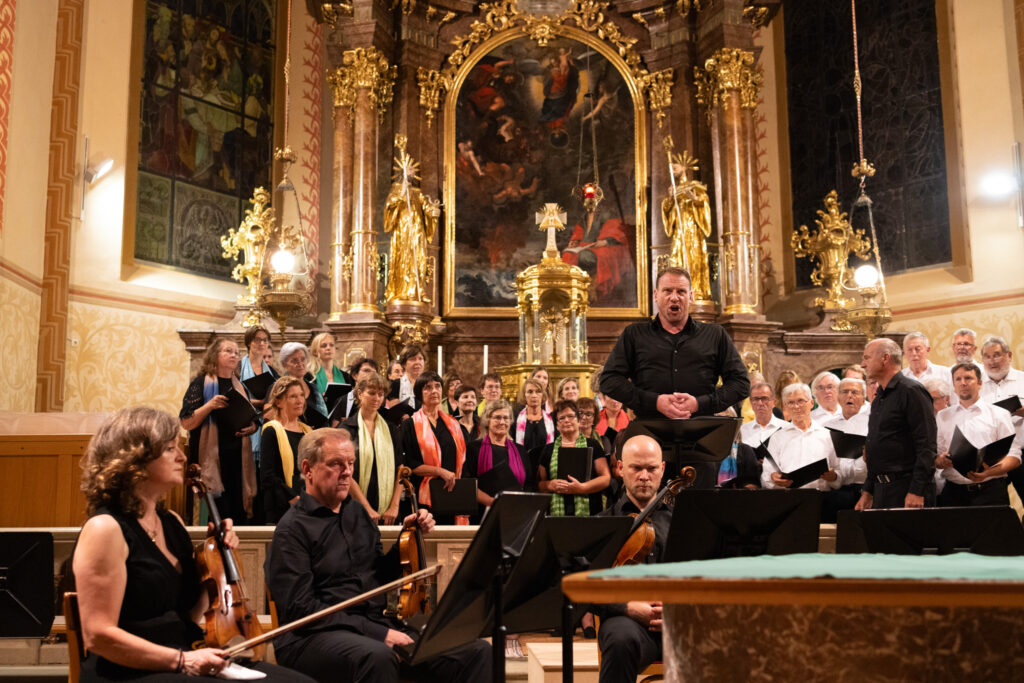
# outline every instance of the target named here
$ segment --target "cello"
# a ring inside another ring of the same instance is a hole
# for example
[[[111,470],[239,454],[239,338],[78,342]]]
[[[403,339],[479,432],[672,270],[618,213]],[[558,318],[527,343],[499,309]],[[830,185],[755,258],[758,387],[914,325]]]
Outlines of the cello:
[[[256,614],[249,608],[245,595],[244,582],[234,554],[224,541],[223,523],[213,497],[202,479],[199,465],[193,464],[188,467],[189,486],[196,495],[204,497],[215,529],[196,549],[195,557],[202,590],[209,596],[209,606],[204,613],[205,645],[209,647],[224,648],[242,641],[250,641],[262,635],[263,631]],[[255,660],[263,660],[266,645],[258,644],[253,647],[249,658]]]
[[[696,478],[696,469],[688,466],[683,468],[678,477],[672,480],[647,503],[641,512],[632,514],[634,520],[630,533],[619,552],[612,566],[632,565],[641,564],[654,547],[655,539],[655,528],[648,520],[649,516],[668,495],[675,496],[680,491],[692,485]]]
[[[418,523],[418,505],[414,489],[410,479],[412,470],[406,466],[400,466],[397,473],[398,478],[411,502],[413,513],[417,518],[410,527],[403,528],[397,542],[399,547],[400,561],[403,577],[407,578],[423,569],[426,562],[426,555],[422,535]],[[426,581],[406,583],[399,591],[397,608],[392,615],[406,621],[419,613],[428,615],[432,604],[431,594],[432,585]]]

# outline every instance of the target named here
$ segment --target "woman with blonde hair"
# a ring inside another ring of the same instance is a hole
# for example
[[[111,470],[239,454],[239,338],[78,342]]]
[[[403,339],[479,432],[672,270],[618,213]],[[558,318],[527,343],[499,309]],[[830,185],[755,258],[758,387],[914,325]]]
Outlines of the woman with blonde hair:
[[[550,413],[553,405],[556,400],[553,395],[552,388],[550,384],[548,371],[542,366],[537,366],[532,371],[529,378],[538,382],[542,388],[544,396],[543,408],[546,413]]]
[[[291,376],[285,376],[275,382],[268,396],[265,414],[268,419],[262,429],[262,456],[260,468],[262,490],[266,524],[276,524],[294,502],[298,500],[299,494],[304,488],[304,481],[296,457],[301,438],[313,429],[299,420],[305,409],[307,387],[301,380]]]
[[[76,544],[72,558],[84,647],[88,653],[81,666],[81,682],[117,680],[148,681],[185,681],[197,676],[216,676],[229,666],[225,650],[215,648],[192,649],[192,643],[204,637],[197,623],[207,606],[206,592],[201,589],[190,537],[180,518],[163,507],[166,494],[183,483],[186,458],[178,446],[180,423],[171,414],[141,406],[118,410],[102,424],[90,442],[82,462],[82,485],[89,515]],[[302,674],[268,664],[242,662],[266,674],[268,681],[311,681]],[[232,549],[239,544],[230,518],[223,519],[224,542]]]
[[[336,347],[336,339],[330,332],[324,332],[315,336],[310,344],[307,370],[314,376],[316,389],[322,396],[325,392],[329,383],[354,384],[352,377],[335,363]]]
[[[553,442],[555,435],[555,425],[551,417],[544,409],[545,387],[540,381],[531,378],[524,381],[520,391],[519,401],[526,406],[517,415],[512,435],[515,442],[524,448],[524,452],[529,453],[535,449]]]
[[[252,512],[252,501],[257,491],[257,475],[250,437],[257,429],[256,420],[236,432],[222,411],[228,404],[227,394],[233,389],[244,397],[246,392],[237,375],[239,353],[235,342],[223,337],[213,339],[205,352],[199,373],[192,381],[185,392],[179,416],[183,427],[190,432],[189,447],[193,461],[200,464],[204,480],[223,515],[243,523]]]
[[[575,401],[579,399],[581,394],[578,378],[574,377],[566,377],[559,381],[556,390],[556,400],[566,400]]]

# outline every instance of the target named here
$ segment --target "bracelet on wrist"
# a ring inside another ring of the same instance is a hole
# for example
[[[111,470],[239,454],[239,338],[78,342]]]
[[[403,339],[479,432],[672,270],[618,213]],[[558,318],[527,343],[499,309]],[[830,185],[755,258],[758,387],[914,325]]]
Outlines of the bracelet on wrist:
[[[181,673],[184,668],[184,653],[182,649],[179,649],[178,652],[179,654],[178,659],[177,666],[175,670],[176,673]]]

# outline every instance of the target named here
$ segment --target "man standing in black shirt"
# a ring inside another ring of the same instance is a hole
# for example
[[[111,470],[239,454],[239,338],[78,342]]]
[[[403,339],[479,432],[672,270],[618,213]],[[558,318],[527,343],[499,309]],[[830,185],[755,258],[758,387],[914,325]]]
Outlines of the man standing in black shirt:
[[[602,654],[599,678],[601,683],[635,681],[641,671],[662,656],[661,632],[662,628],[662,602],[633,601],[628,603],[595,605],[593,611],[602,619],[598,636],[598,644]],[[600,513],[601,516],[622,516],[639,513],[658,493],[665,467],[660,446],[656,440],[647,435],[637,435],[628,439],[622,447],[621,466],[625,494],[611,507]],[[663,502],[648,518],[655,531],[655,541],[652,550],[643,560],[644,564],[658,563],[661,559],[672,517],[672,511]]]
[[[862,364],[870,380],[878,382],[878,390],[871,406],[866,447],[867,477],[855,510],[903,507],[916,508],[935,505],[936,424],[931,396],[922,384],[901,374],[902,354],[900,346],[890,338],[870,341],[865,348]]]
[[[700,415],[714,415],[747,398],[750,386],[747,371],[738,352],[724,328],[715,324],[699,323],[688,316],[692,296],[690,274],[682,268],[668,268],[657,276],[655,297],[658,313],[651,320],[631,324],[622,332],[606,362],[600,378],[601,391],[634,410],[638,417],[665,417],[677,419]]]
[[[300,443],[298,456],[306,488],[277,525],[265,567],[268,587],[278,606],[282,623],[290,622],[377,587],[401,575],[397,542],[386,555],[382,550],[379,532],[363,506],[349,495],[355,460],[354,446],[348,431],[339,429],[321,429],[306,435]],[[383,597],[364,602],[274,639],[277,662],[322,681],[396,682],[399,678],[399,659],[393,647],[411,645],[415,632],[396,620],[382,616]],[[418,680],[471,683],[491,679],[490,648],[484,641],[478,640],[435,657],[409,671]],[[423,532],[429,532],[435,524],[429,512],[421,509],[418,517],[411,515],[404,520],[405,525],[418,524]]]

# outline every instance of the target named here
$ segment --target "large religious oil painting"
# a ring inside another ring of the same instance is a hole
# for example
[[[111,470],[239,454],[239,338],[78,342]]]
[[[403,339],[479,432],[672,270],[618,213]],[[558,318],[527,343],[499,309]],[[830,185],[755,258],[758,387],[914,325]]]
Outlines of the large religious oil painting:
[[[646,267],[643,198],[636,188],[644,188],[643,165],[637,163],[644,151],[643,111],[631,76],[616,54],[601,44],[563,35],[539,44],[522,34],[488,47],[486,42],[461,70],[445,109],[447,178],[445,200],[447,225],[446,314],[495,316],[514,315],[516,273],[540,261],[547,236],[538,229],[536,215],[546,203],[555,202],[567,211],[566,229],[556,237],[562,260],[585,269],[591,276],[590,298],[591,314],[596,317],[643,313],[638,271]],[[582,201],[583,188],[596,180],[604,198],[589,218]]]

